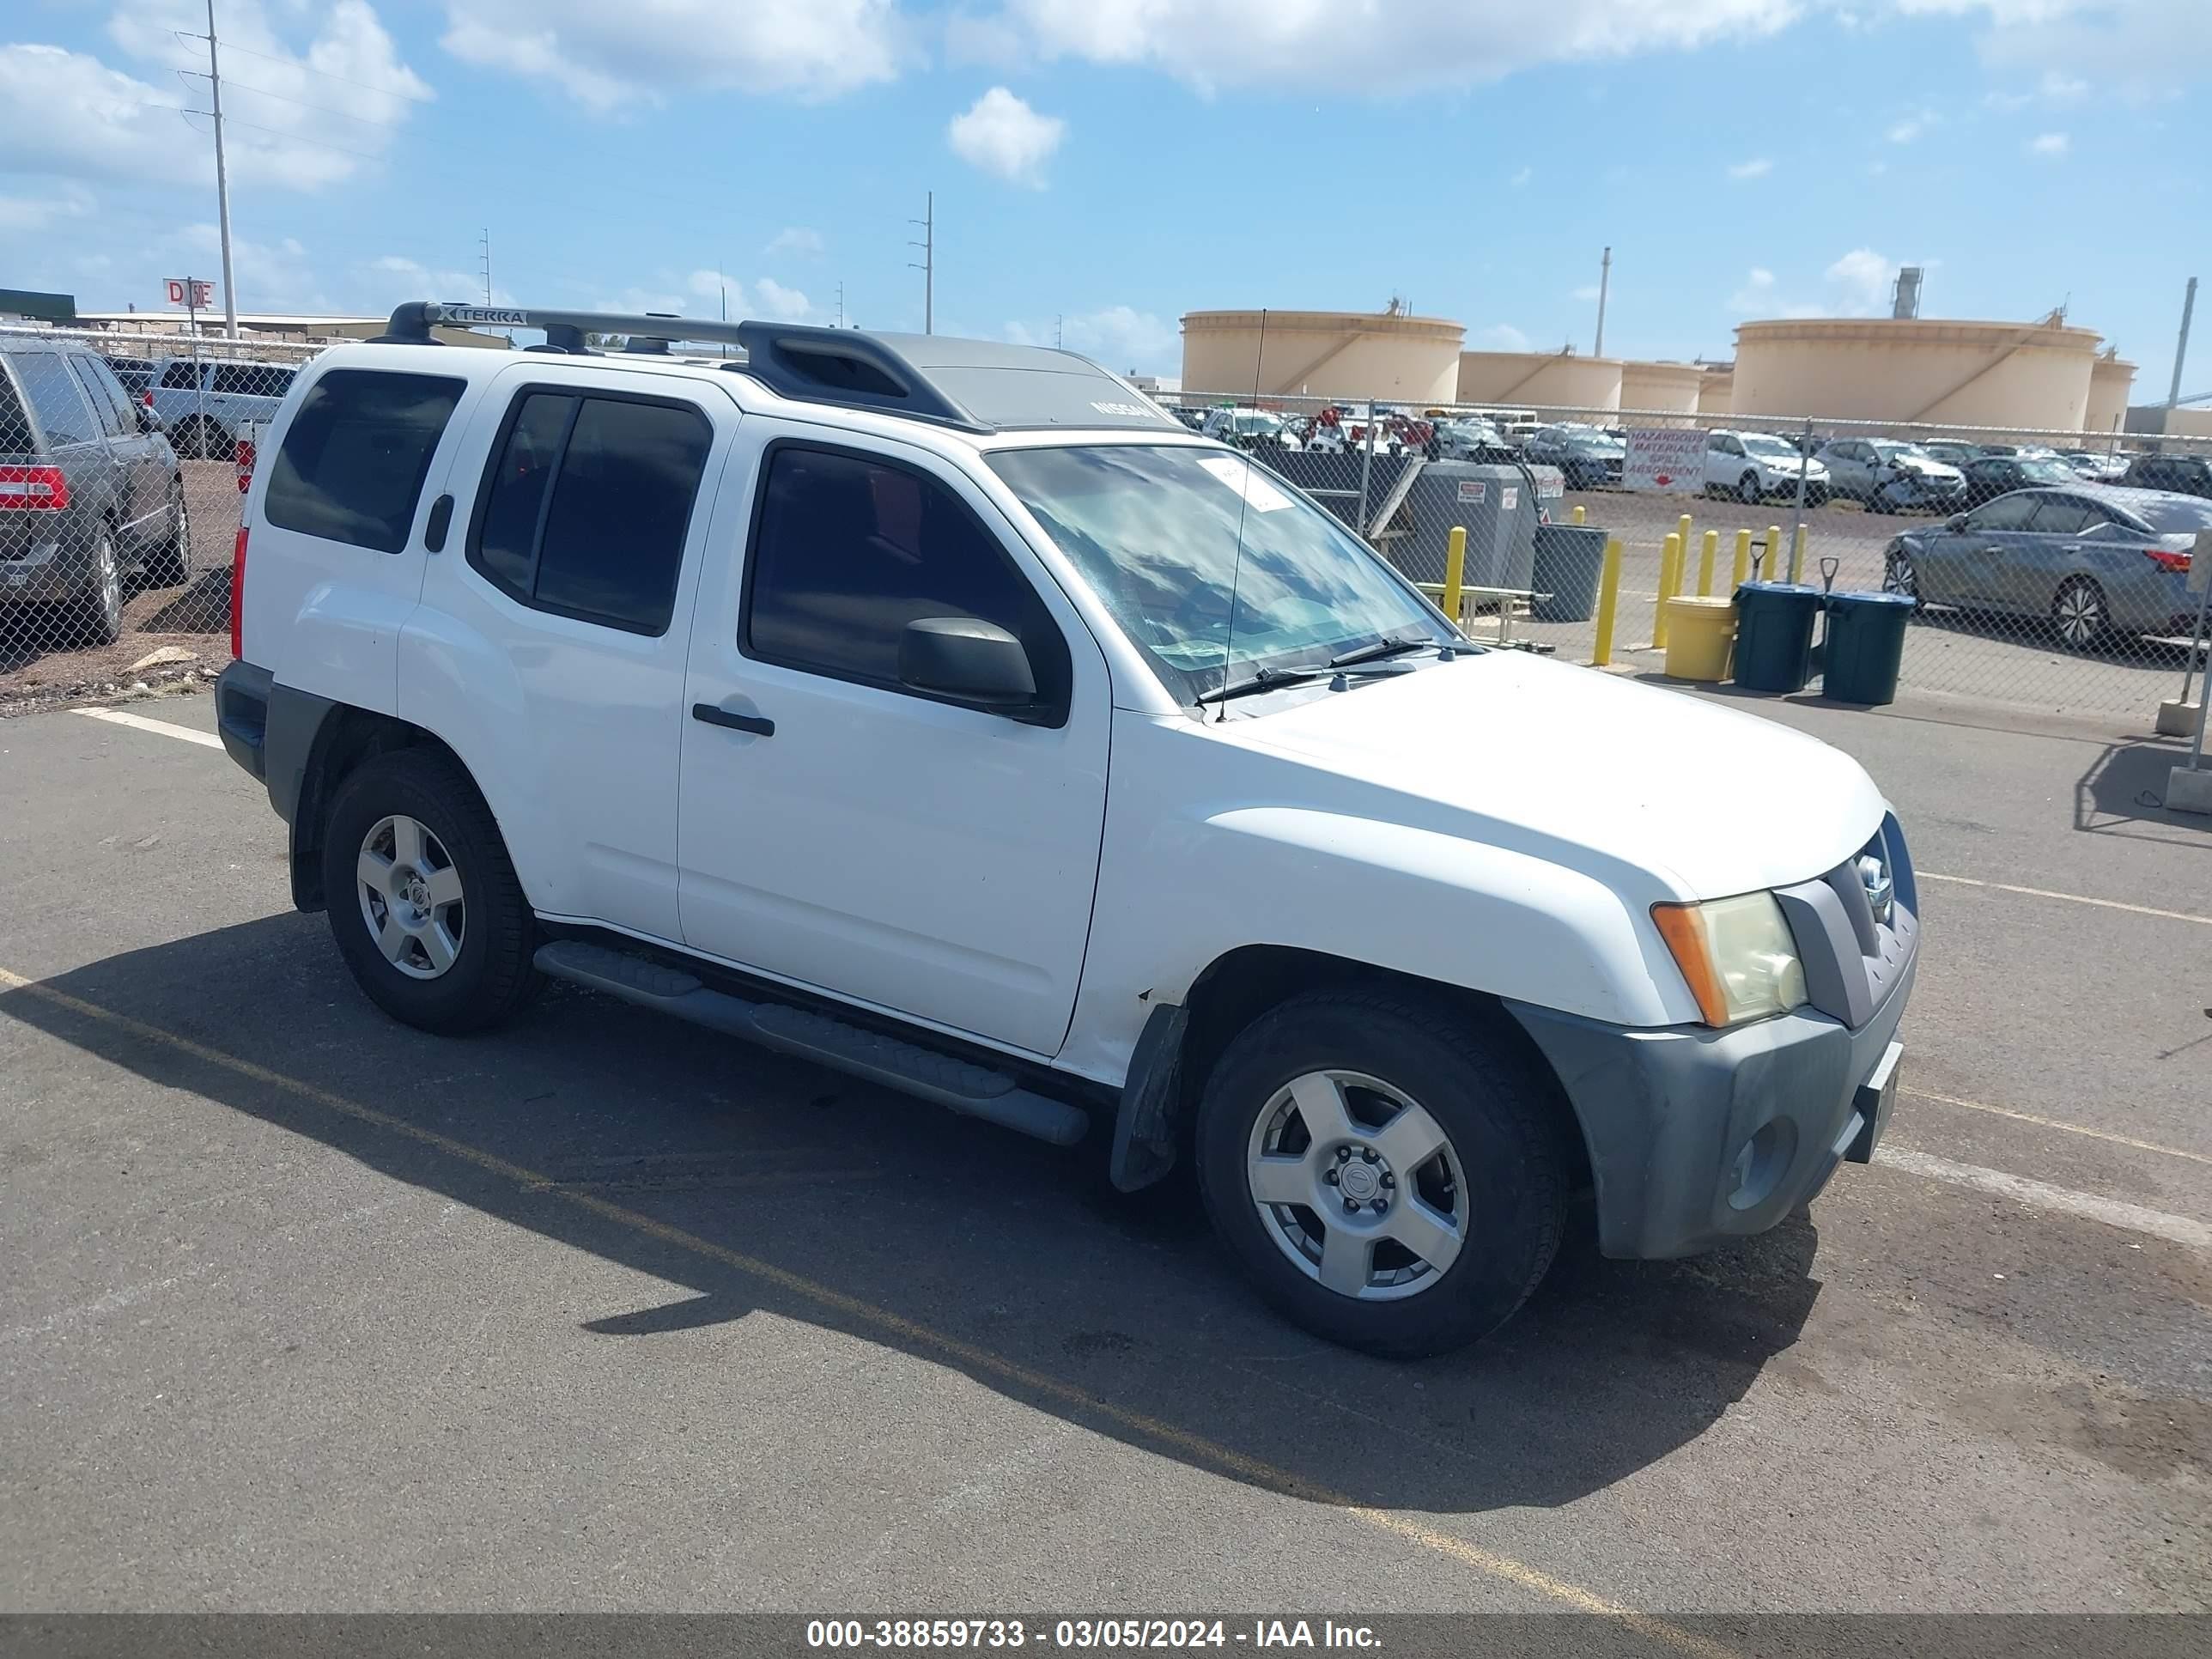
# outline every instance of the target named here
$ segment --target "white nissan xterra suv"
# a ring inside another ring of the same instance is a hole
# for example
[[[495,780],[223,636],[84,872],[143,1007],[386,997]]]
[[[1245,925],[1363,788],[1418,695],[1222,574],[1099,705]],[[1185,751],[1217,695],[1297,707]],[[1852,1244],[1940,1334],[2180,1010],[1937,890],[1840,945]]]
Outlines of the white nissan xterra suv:
[[[222,739],[289,823],[295,902],[327,910],[339,950],[368,995],[400,1021],[447,1034],[492,1025],[552,975],[1066,1146],[1095,1136],[1118,1188],[1140,1188],[1188,1158],[1211,1219],[1261,1293],[1312,1332],[1389,1355],[1431,1352],[1480,1336],[1514,1313],[1547,1271],[1578,1188],[1593,1188],[1599,1247],[1616,1257],[1674,1257],[1771,1227],[1876,1144],[1892,1103],[1918,935],[1917,887],[1898,823],[1863,769],[1839,752],[1774,724],[1594,672],[1474,645],[1340,521],[1246,455],[1188,432],[1125,382],[1073,354],[935,337],[410,303],[380,341],[335,347],[301,371],[267,436],[236,543],[235,656],[217,687]],[[500,354],[432,344],[437,324],[544,329],[546,346]],[[587,351],[586,332],[629,337],[625,352]]]

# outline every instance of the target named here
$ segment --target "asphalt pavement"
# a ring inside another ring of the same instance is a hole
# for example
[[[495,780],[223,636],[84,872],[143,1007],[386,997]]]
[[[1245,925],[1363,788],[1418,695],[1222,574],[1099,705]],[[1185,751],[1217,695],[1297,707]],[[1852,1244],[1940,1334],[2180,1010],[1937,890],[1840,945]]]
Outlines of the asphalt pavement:
[[[1524,1315],[1486,1345],[1412,1366],[1334,1351],[1273,1320],[1237,1281],[1180,1189],[1131,1204],[1070,1155],[583,993],[557,989],[500,1034],[443,1042],[394,1025],[357,994],[318,918],[289,910],[282,829],[258,788],[208,744],[210,702],[186,696],[131,707],[165,732],[60,712],[0,721],[0,1609],[629,1609],[1579,1612],[1613,1620],[1753,1611],[2205,1611],[2212,1591],[2212,827],[2143,804],[2170,749],[2100,729],[1916,704],[1868,714],[1802,700],[1750,705],[1850,750],[1897,803],[1923,876],[1926,945],[1887,1161],[1844,1170],[1805,1217],[1744,1245],[1681,1263],[1610,1263],[1574,1242]]]

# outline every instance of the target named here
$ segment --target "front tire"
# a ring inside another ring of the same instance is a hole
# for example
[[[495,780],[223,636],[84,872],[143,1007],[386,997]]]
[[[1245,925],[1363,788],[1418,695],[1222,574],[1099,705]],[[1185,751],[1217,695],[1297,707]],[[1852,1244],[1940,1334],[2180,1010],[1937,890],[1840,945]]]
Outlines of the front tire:
[[[1917,569],[1910,551],[1899,547],[1892,547],[1886,555],[1883,588],[1884,592],[1911,598],[1917,611],[1923,603],[1919,587]]]
[[[1290,1320],[1330,1341],[1395,1358],[1439,1353],[1472,1342],[1501,1326],[1531,1295],[1555,1255],[1563,1225],[1565,1182],[1552,1083],[1513,1048],[1480,1031],[1460,1005],[1392,991],[1336,990],[1297,995],[1257,1019],[1229,1045],[1207,1081],[1197,1118],[1196,1172],[1210,1218],[1261,1295]]]
[[[124,599],[120,565],[112,532],[102,525],[88,567],[85,589],[75,605],[65,649],[112,644],[122,632]]]
[[[1739,481],[1736,492],[1738,500],[1745,505],[1756,505],[1760,501],[1762,494],[1759,477],[1756,472],[1747,471]]]
[[[410,748],[376,756],[348,776],[338,788],[325,822],[323,842],[324,887],[333,936],[348,966],[368,998],[398,1021],[430,1031],[453,1035],[483,1029],[506,1019],[533,995],[541,981],[532,963],[536,926],[495,820],[466,773],[450,757],[434,750]]]

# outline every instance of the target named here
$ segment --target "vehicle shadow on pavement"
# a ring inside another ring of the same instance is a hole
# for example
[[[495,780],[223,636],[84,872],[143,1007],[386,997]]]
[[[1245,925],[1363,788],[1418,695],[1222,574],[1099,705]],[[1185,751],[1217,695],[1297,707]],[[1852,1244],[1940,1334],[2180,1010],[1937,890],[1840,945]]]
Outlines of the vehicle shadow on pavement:
[[[1010,1398],[1148,1451],[1310,1501],[1451,1513],[1566,1504],[1629,1477],[1705,1432],[1796,1340],[1818,1295],[1815,1229],[1802,1217],[1738,1248],[1684,1263],[1620,1263],[1596,1256],[1583,1215],[1548,1281],[1518,1319],[1484,1345],[1416,1365],[1386,1363],[1322,1345],[1272,1316],[1236,1279],[1181,1186],[1132,1203],[1075,1157],[612,1001],[557,988],[508,1030],[474,1040],[436,1040],[392,1024],[356,994],[319,918],[283,915],[116,956],[0,997],[0,1013],[189,1098],[173,1104],[179,1139],[266,1146],[210,1113],[209,1102],[332,1149],[382,1175],[691,1291],[664,1304],[606,1308],[580,1324],[590,1338],[632,1345],[635,1365],[763,1310],[957,1370]],[[68,1006],[43,989],[244,1061],[243,1068]],[[514,1322],[575,1318],[551,1295],[508,1310]],[[1781,1358],[1807,1388],[1827,1386]],[[243,1358],[237,1386],[260,1386]]]

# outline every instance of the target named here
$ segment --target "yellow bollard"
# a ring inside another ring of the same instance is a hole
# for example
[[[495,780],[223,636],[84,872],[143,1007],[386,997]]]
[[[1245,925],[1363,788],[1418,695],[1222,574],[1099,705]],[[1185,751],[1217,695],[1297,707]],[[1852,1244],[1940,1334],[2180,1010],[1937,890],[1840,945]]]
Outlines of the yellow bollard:
[[[1753,536],[1750,529],[1741,528],[1736,532],[1731,594],[1748,579],[1750,568]]]
[[[1778,582],[1784,579],[1782,537],[1779,526],[1770,525],[1766,530],[1765,550],[1761,567],[1761,580]]]
[[[1683,514],[1678,518],[1677,532],[1680,538],[1680,544],[1686,556],[1695,544],[1693,538],[1693,521],[1692,514]]]
[[[1438,603],[1455,628],[1464,631],[1462,623],[1462,591],[1467,534],[1464,526],[1455,526],[1449,532],[1443,596]]]
[[[1583,504],[1577,504],[1571,509],[1571,522],[1577,526],[1585,524],[1586,508]]]
[[[1711,597],[1720,534],[1716,529],[1708,529],[1704,535],[1700,560],[1698,592],[1700,597]]]
[[[1660,567],[1657,598],[1652,629],[1651,646],[1655,649],[1664,649],[1668,638],[1666,605],[1680,587],[1682,571],[1683,544],[1678,532],[1664,538]]]
[[[1806,561],[1808,532],[1808,526],[1800,524],[1796,528],[1790,562],[1789,579],[1791,583],[1802,583]]]
[[[1604,552],[1595,616],[1595,635],[1592,665],[1600,668],[1609,665],[1612,659],[1623,545],[1618,538],[1608,538]]]

